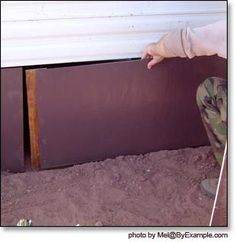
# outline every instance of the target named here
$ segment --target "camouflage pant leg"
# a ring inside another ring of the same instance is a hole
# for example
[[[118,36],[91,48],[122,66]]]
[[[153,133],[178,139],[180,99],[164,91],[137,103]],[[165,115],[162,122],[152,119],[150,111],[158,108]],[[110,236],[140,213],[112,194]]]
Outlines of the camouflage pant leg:
[[[196,98],[197,98],[197,102],[200,112],[202,119],[204,125],[214,154],[217,161],[221,164],[222,162],[225,144],[227,139],[227,82],[220,78],[216,77],[212,77],[206,79],[198,88]]]

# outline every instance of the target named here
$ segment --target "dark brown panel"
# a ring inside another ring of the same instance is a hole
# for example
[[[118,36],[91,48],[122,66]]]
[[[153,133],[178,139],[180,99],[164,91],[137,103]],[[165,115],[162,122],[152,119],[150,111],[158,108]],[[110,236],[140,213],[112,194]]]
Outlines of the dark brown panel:
[[[164,61],[151,70],[146,69],[147,62],[139,60],[123,62],[44,69],[37,69],[36,74],[36,88],[39,123],[40,151],[43,168],[82,163],[88,161],[99,160],[120,155],[145,153],[165,149],[176,149],[184,147],[192,147],[209,144],[208,142],[195,101],[195,95],[197,87],[204,79],[210,76],[226,77],[226,61],[216,57],[199,57],[191,60],[178,58],[169,59]]]
[[[16,171],[20,171],[24,170],[24,166],[23,129],[23,103],[22,72],[22,68],[11,68],[7,69],[1,69],[1,169],[4,170]]]

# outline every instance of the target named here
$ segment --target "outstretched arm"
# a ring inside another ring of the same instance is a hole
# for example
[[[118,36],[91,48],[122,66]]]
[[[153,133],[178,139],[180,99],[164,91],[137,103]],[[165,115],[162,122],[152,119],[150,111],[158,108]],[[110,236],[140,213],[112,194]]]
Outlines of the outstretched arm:
[[[221,57],[226,58],[226,21],[218,21],[218,22],[201,27],[196,28],[192,29],[188,27],[182,29],[178,29],[163,36],[158,43],[153,43],[148,45],[143,52],[142,59],[147,58],[153,59],[148,63],[148,68],[150,69],[165,58],[174,57],[185,57],[192,58],[195,56],[212,55],[216,54]]]

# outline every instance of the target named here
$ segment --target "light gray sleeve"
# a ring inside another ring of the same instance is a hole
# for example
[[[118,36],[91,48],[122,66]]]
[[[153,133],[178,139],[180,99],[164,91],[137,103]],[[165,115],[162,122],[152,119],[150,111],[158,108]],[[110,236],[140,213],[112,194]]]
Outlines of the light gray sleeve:
[[[164,57],[185,57],[192,58],[195,56],[200,56],[207,55],[207,56],[216,54],[221,57],[226,58],[226,21],[219,21],[218,22],[201,27],[196,28],[192,29],[193,28],[187,27],[182,29],[178,29],[174,31],[169,33],[162,38],[156,46],[162,47],[160,49],[160,54]]]

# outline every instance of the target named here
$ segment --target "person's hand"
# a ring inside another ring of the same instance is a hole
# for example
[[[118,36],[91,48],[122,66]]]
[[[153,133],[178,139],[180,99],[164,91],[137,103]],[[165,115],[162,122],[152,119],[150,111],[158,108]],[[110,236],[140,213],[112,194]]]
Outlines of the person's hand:
[[[150,59],[152,60],[148,62],[147,67],[149,69],[150,69],[155,65],[163,60],[164,58],[165,57],[161,56],[158,50],[158,43],[152,43],[148,45],[145,49],[142,55],[142,59]]]

